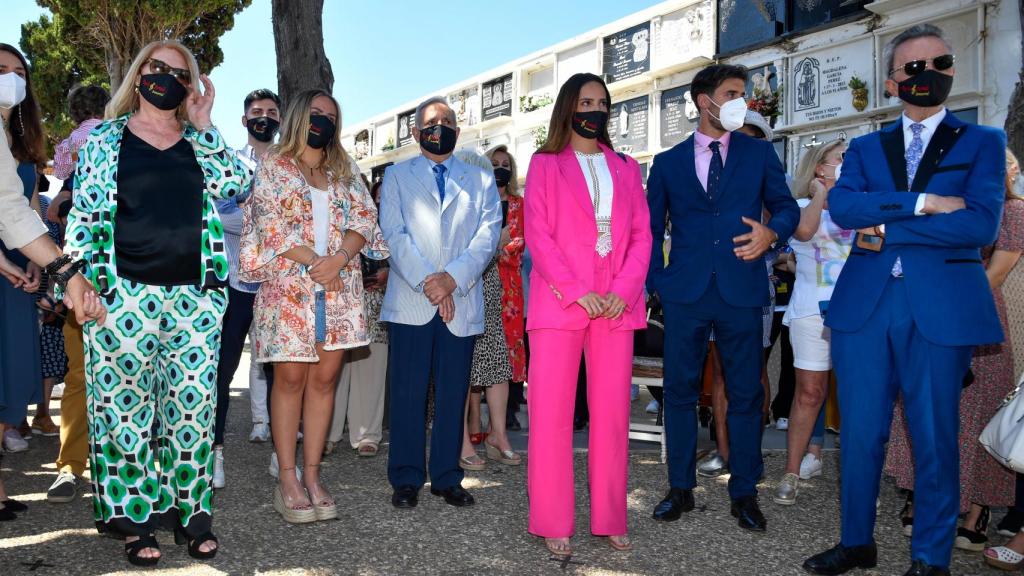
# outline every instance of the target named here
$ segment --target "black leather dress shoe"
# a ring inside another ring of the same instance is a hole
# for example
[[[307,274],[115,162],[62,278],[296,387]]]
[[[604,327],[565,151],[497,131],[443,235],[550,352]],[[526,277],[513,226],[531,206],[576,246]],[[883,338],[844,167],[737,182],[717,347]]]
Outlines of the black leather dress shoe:
[[[431,494],[438,496],[442,496],[447,504],[454,506],[461,507],[471,506],[476,502],[471,494],[459,485],[455,485],[441,490],[431,488]]]
[[[767,522],[759,507],[758,501],[756,496],[744,496],[732,501],[731,510],[731,514],[738,519],[738,525],[747,530],[758,532],[763,532],[766,530]]]
[[[668,522],[678,520],[683,512],[688,512],[693,510],[695,506],[693,491],[689,489],[675,488],[671,488],[668,492],[663,500],[656,506],[652,515],[655,520]]]
[[[809,573],[822,575],[839,575],[856,568],[874,568],[877,564],[877,548],[875,543],[849,547],[839,544],[832,548],[809,558],[803,564],[803,568]]]
[[[930,565],[921,560],[915,560],[908,571],[903,576],[950,576],[950,572],[948,569]]]
[[[392,496],[392,505],[396,508],[408,509],[416,507],[418,502],[418,494],[419,490],[415,486],[409,485],[402,485],[395,489]]]

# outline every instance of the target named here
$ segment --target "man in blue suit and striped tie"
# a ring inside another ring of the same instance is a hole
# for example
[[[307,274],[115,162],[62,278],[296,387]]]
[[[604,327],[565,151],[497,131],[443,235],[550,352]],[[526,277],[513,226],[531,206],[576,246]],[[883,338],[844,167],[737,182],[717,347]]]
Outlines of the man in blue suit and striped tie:
[[[825,323],[831,328],[833,360],[837,377],[842,426],[841,544],[806,560],[803,567],[813,574],[841,574],[855,568],[874,568],[877,554],[873,536],[880,477],[896,394],[901,392],[913,448],[915,474],[914,525],[910,568],[904,576],[947,576],[959,509],[959,398],[974,346],[1002,341],[1003,336],[979,250],[996,240],[1004,201],[1005,136],[1001,130],[963,123],[942,106],[953,84],[954,56],[940,29],[926,24],[912,27],[895,37],[885,48],[886,90],[903,101],[903,115],[894,125],[852,141],[845,156],[840,179],[829,195],[830,217],[843,228],[858,229],[858,238],[835,288]]]
[[[476,335],[484,332],[484,308],[481,275],[496,251],[502,220],[499,197],[492,172],[463,163],[452,155],[459,132],[455,114],[443,98],[431,98],[417,106],[413,134],[423,154],[387,168],[383,179],[380,216],[382,233],[389,247],[391,272],[382,306],[381,320],[389,324],[390,434],[388,477],[394,491],[391,502],[397,509],[417,506],[419,490],[427,478],[424,453],[426,400],[429,382],[433,379],[435,394],[429,470],[431,493],[443,497],[450,506],[470,506],[475,500],[461,485],[463,473],[458,463],[464,424],[463,417]]]

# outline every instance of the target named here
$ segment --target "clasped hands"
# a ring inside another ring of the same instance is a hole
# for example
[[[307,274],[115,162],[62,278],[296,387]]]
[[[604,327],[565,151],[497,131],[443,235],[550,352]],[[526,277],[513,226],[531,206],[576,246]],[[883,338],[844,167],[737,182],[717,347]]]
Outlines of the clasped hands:
[[[609,292],[603,296],[591,291],[586,294],[575,302],[586,311],[590,319],[602,317],[614,320],[620,318],[626,307],[625,301],[615,293]]]
[[[944,196],[930,193],[926,193],[922,213],[926,215],[947,214],[965,209],[966,205],[963,197],[957,196]],[[857,232],[868,235],[879,236],[884,237],[884,233],[880,226],[871,227],[858,229]]]
[[[343,252],[329,256],[317,256],[312,259],[307,267],[311,279],[315,282],[323,286],[326,291],[339,291],[344,287],[340,275],[340,271],[349,264],[349,258]]]
[[[445,323],[450,322],[454,317],[455,310],[454,301],[452,294],[455,290],[457,285],[453,277],[449,273],[441,271],[427,276],[423,283],[423,293],[427,297],[431,304],[438,307],[438,312]]]

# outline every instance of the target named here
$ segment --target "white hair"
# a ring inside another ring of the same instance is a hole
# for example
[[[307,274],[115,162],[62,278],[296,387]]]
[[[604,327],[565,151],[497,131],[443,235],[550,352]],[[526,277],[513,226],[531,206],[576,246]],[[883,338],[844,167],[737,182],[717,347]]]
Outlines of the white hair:
[[[420,130],[423,126],[423,115],[426,108],[434,104],[443,104],[448,110],[448,114],[453,126],[456,124],[457,118],[455,113],[446,99],[439,96],[434,96],[422,102],[416,107],[414,116],[415,120],[415,127]]]

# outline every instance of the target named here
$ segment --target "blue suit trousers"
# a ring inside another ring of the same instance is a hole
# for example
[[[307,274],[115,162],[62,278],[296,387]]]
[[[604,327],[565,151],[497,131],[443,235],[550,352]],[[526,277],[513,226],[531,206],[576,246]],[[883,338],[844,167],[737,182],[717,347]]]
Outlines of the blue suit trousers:
[[[855,332],[832,331],[832,355],[837,378],[841,418],[841,466],[842,544],[846,546],[864,545],[873,541],[877,498],[896,394],[902,393],[912,445],[915,468],[915,518],[912,545],[912,558],[935,566],[948,567],[959,513],[959,403],[963,379],[970,365],[972,346],[940,346],[926,340],[913,320],[905,280],[890,277],[875,310],[861,329]]]
[[[390,398],[389,414],[390,438],[388,477],[393,488],[409,484],[419,489],[425,482],[426,405],[429,382],[433,380],[435,393],[434,416],[431,437],[429,471],[433,489],[441,490],[460,484],[464,475],[458,463],[462,442],[465,403],[468,391],[471,365],[476,336],[460,337],[453,335],[438,314],[431,321],[422,326],[388,323],[390,349],[389,360]]]
[[[716,342],[721,354],[729,404],[727,418],[729,432],[730,466],[729,494],[732,499],[757,494],[756,484],[764,472],[761,451],[764,391],[760,378],[763,359],[763,330],[762,307],[735,307],[723,301],[714,274],[703,296],[693,303],[663,302],[665,318],[664,411],[670,487],[691,489],[696,485],[697,403],[701,392],[702,374],[710,329],[714,326]]]

